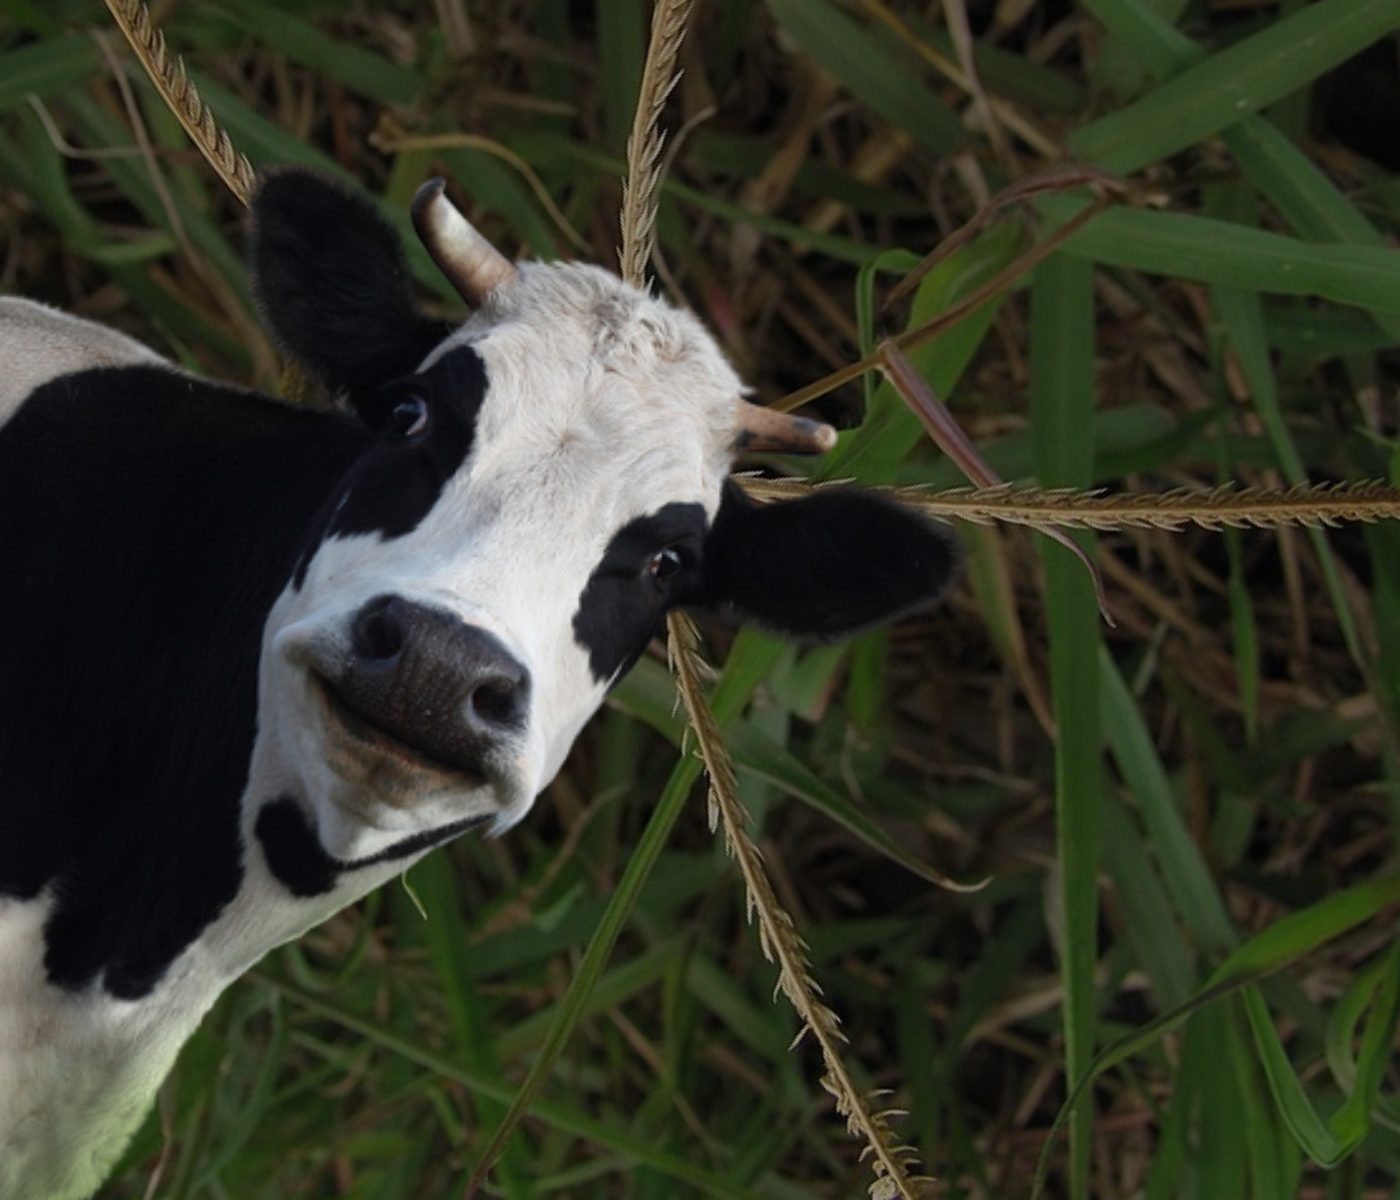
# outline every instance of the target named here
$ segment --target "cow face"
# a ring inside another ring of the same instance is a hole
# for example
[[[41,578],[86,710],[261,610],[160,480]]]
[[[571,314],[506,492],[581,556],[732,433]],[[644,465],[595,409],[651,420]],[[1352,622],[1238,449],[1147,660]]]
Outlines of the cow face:
[[[313,817],[319,845],[337,861],[378,861],[424,847],[471,823],[488,819],[498,831],[517,821],[559,767],[580,728],[676,604],[708,607],[802,636],[838,637],[937,599],[952,574],[956,554],[945,530],[873,496],[843,489],[761,509],[726,482],[734,453],[751,424],[740,381],[698,321],[593,266],[527,263],[505,270],[464,324],[452,330],[424,317],[414,304],[397,238],[366,201],[313,176],[288,172],[266,179],[255,201],[256,289],[273,330],[293,356],[341,396],[364,430],[363,450],[323,507],[292,582],[271,613],[262,659],[260,727],[273,744],[274,775]],[[807,422],[794,435],[819,442],[823,428]]]

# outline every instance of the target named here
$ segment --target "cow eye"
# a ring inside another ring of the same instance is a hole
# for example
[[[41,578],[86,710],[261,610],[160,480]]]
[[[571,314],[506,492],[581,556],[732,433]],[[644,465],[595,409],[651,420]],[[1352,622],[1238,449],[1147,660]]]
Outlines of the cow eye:
[[[668,547],[653,555],[648,564],[648,572],[653,580],[660,586],[666,585],[678,575],[685,564],[681,554],[675,547]]]
[[[408,394],[395,402],[389,411],[386,424],[389,432],[399,437],[408,438],[418,436],[426,429],[429,418],[429,404],[425,398],[416,394]]]

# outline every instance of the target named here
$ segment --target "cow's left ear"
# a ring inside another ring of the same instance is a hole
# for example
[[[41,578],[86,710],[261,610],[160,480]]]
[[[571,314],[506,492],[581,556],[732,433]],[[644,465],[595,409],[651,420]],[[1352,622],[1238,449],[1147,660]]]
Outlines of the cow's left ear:
[[[930,606],[941,598],[955,577],[962,553],[949,528],[877,494],[856,488],[823,489],[801,500],[760,504],[751,500],[734,484],[727,481],[720,509],[703,548],[701,584],[690,601],[698,606],[719,608],[785,635],[823,639],[839,638]]]
[[[333,389],[356,391],[413,371],[449,331],[445,325],[424,316],[418,309],[399,236],[366,196],[317,173],[289,167],[262,175],[252,199],[251,257],[255,294],[275,338],[297,361]]]

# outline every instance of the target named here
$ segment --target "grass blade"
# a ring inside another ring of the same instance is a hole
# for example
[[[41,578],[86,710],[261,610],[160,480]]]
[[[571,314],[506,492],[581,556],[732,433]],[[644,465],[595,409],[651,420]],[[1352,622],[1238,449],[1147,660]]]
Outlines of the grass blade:
[[[494,1103],[504,1103],[511,1098],[511,1088],[495,1076],[474,1071],[442,1057],[415,1041],[399,1035],[358,1014],[343,1009],[329,999],[259,973],[259,982],[303,1009],[340,1025],[366,1040],[431,1071],[436,1076],[459,1083]],[[656,1149],[650,1142],[588,1117],[563,1104],[540,1099],[530,1105],[530,1112],[544,1124],[594,1143],[628,1161],[644,1164],[707,1195],[727,1200],[731,1197],[754,1198],[754,1193],[738,1188],[730,1181]]]
[[[936,94],[889,53],[858,23],[826,0],[767,0],[767,6],[779,23],[811,57],[838,78],[855,95],[867,103],[875,112],[900,128],[933,153],[942,156],[951,155],[966,138],[960,122]]]
[[[1097,954],[1098,811],[1102,784],[1096,658],[1098,613],[1092,582],[1073,555],[1059,545],[1042,546],[1050,653],[1052,703],[1057,727],[1055,769],[1061,977],[1064,991],[1065,1072],[1070,1087],[1086,1075],[1092,1062],[1097,1002],[1094,976]],[[1031,405],[1038,477],[1046,485],[1084,485],[1092,480],[1091,444],[1082,435],[1093,414],[1093,271],[1088,263],[1056,254],[1037,269],[1032,286]],[[1070,1130],[1070,1197],[1086,1198],[1093,1112],[1087,1092],[1073,1106]]]
[[[1400,1008],[1400,942],[1395,942],[1385,954],[1378,987],[1374,991],[1373,1007],[1363,1034],[1360,1071],[1347,1101],[1327,1121],[1318,1115],[1292,1066],[1257,987],[1246,987],[1240,997],[1277,1107],[1288,1127],[1308,1157],[1323,1167],[1335,1167],[1361,1144],[1367,1133],[1379,1086],[1390,1059]]]
[[[535,1111],[535,1100],[584,1013],[589,998],[632,911],[642,887],[660,855],[700,771],[700,760],[686,755],[677,764],[630,858],[604,913],[575,972],[545,1042],[480,1159],[473,1180],[479,1182],[526,1111]],[[734,717],[782,650],[780,643],[754,635],[744,635],[733,649],[712,699],[712,710],[721,727]]]
[[[1063,253],[1101,263],[1257,292],[1321,297],[1381,314],[1400,315],[1400,251],[1334,243],[1316,244],[1234,223],[1180,213],[1111,209],[1098,215],[1063,244]],[[1040,203],[1057,218],[1070,216],[1073,210],[1058,198],[1047,198]]]
[[[61,93],[87,78],[97,70],[100,59],[96,44],[87,35],[73,34],[61,38],[37,42],[19,49],[0,53],[0,113],[23,103],[30,94],[43,98]]]
[[[1399,26],[1400,12],[1393,0],[1320,0],[1269,24],[1265,29],[1191,67],[1124,110],[1112,113],[1079,130],[1071,141],[1072,151],[1109,170],[1129,173],[1186,148],[1289,94]]]
[[[421,71],[395,62],[348,42],[329,37],[308,22],[279,7],[256,0],[239,0],[238,4],[220,4],[215,10],[250,35],[278,48],[279,52],[341,82],[353,91],[387,104],[407,105],[417,102],[425,89],[426,77]]]
[[[1309,240],[1383,246],[1387,242],[1362,213],[1338,189],[1331,179],[1266,117],[1253,114],[1222,130],[1222,137],[1245,175],[1268,199],[1298,235]],[[1131,48],[1132,52],[1160,76],[1174,75],[1206,59],[1209,53],[1174,28],[1157,10],[1143,0],[1086,0],[1086,6],[1103,22],[1115,40]],[[1385,314],[1378,318],[1393,337],[1400,337],[1400,316]],[[1082,153],[1073,136],[1070,146]]]
[[[1042,1196],[1050,1148],[1073,1110],[1072,1100],[1099,1076],[1159,1041],[1201,1008],[1258,981],[1310,953],[1327,942],[1376,917],[1378,913],[1400,901],[1400,875],[1393,875],[1351,887],[1279,919],[1233,952],[1186,1003],[1158,1017],[1106,1047],[1097,1056],[1054,1122],[1037,1168],[1032,1197]]]
[[[1172,785],[1132,695],[1105,647],[1098,647],[1100,700],[1099,707],[1105,734],[1117,766],[1137,802],[1156,858],[1161,867],[1174,907],[1197,945],[1213,956],[1225,955],[1238,941],[1219,890],[1212,879],[1208,865],[1184,824]]]

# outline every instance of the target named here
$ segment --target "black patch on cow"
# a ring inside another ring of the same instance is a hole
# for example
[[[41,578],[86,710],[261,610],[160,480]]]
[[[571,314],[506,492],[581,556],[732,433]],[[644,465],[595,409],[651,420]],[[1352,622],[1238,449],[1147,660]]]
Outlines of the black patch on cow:
[[[692,503],[671,503],[649,515],[633,519],[613,536],[582,591],[573,621],[574,638],[588,653],[591,672],[598,682],[611,682],[631,666],[657,631],[668,607],[693,584],[705,527],[704,506]],[[681,554],[682,572],[662,588],[647,570],[653,555],[671,546]]]
[[[113,995],[132,999],[150,992],[172,962],[233,899],[242,879],[239,808],[255,737],[259,651],[267,614],[338,482],[374,441],[351,417],[300,410],[154,366],[91,370],[63,377],[37,389],[0,432],[0,895],[30,898],[49,888],[54,905],[45,930],[45,970],[52,983],[77,989],[99,978]]]
[[[263,805],[256,818],[255,833],[272,873],[296,897],[309,898],[325,894],[334,888],[341,873],[407,858],[432,848],[490,819],[485,815],[461,820],[410,836],[373,855],[353,860],[337,859],[325,850],[302,807],[289,797],[281,797]]]
[[[306,368],[333,389],[352,392],[364,385],[411,372],[448,333],[448,327],[418,311],[399,236],[367,197],[318,174],[294,167],[263,174],[252,199],[253,222],[250,253],[255,293],[268,324],[280,343]]]
[[[961,551],[949,528],[875,493],[849,488],[822,490],[796,501],[760,504],[753,501],[727,480],[719,512],[705,541],[700,583],[684,602],[718,609],[786,635],[819,639],[840,638],[935,604],[956,576]]]
[[[395,380],[376,389],[351,393],[351,402],[370,426],[382,425],[396,400],[409,393],[421,396],[429,405],[428,426],[420,436],[406,438],[386,431],[373,452],[363,456],[351,473],[330,524],[330,532],[348,534],[377,532],[386,537],[397,537],[412,531],[434,506],[446,484],[470,454],[478,416],[487,388],[485,364],[476,349],[466,344],[448,351],[427,371]]]

